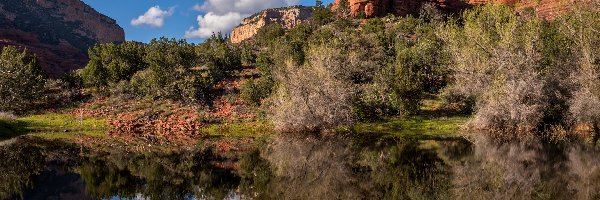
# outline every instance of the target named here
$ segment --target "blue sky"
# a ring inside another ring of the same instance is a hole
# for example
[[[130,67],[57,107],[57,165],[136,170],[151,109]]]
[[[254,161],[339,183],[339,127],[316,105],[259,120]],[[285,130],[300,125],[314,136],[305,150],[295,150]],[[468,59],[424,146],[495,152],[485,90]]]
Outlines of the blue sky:
[[[212,32],[220,30],[228,33],[232,27],[237,26],[244,17],[266,8],[275,7],[279,7],[296,4],[307,5],[314,5],[315,0],[82,0],[86,3],[102,13],[116,20],[119,25],[124,28],[127,40],[133,40],[143,42],[148,42],[153,38],[162,37],[160,36],[179,38],[184,38],[191,42],[200,42]],[[334,0],[322,0],[327,5]]]

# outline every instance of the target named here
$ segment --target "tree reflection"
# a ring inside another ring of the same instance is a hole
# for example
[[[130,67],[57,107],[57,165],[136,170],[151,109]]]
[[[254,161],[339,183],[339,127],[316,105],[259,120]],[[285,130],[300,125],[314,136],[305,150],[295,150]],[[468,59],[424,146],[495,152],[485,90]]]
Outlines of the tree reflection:
[[[223,199],[237,186],[239,179],[231,171],[217,168],[208,162],[206,156],[210,156],[210,152],[183,152],[181,153],[134,155],[112,155],[91,158],[82,164],[78,169],[87,185],[86,192],[91,196],[97,198],[108,198],[112,197],[129,198],[135,198],[141,196],[147,199],[189,199],[190,197]]]
[[[328,136],[285,136],[281,135],[272,139],[258,151],[251,152],[241,160],[242,180],[240,187],[245,194],[251,194],[258,199],[414,199],[432,199],[447,196],[449,186],[448,181],[449,169],[440,154],[450,148],[429,148],[420,140],[405,138],[366,137]],[[461,149],[467,149],[468,141],[457,141],[455,145],[462,145]]]

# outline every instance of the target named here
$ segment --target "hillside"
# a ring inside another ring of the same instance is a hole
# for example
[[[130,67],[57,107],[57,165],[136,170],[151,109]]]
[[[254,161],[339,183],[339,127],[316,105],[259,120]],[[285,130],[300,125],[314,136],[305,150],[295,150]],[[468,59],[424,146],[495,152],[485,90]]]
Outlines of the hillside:
[[[73,69],[82,68],[88,61],[87,51],[89,47],[97,43],[123,42],[125,38],[123,29],[112,19],[96,11],[92,8],[79,0],[2,0],[0,4],[0,46],[13,45],[24,48],[37,55],[38,60],[45,72],[53,77]]]

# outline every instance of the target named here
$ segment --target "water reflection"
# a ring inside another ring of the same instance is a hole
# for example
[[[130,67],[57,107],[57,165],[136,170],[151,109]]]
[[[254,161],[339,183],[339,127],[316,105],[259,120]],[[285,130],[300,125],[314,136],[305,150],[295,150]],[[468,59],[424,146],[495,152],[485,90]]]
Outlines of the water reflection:
[[[279,135],[261,142],[238,157],[228,158],[220,156],[209,148],[168,152],[135,154],[117,151],[99,153],[85,150],[71,144],[31,139],[21,139],[12,145],[0,147],[0,157],[5,162],[0,162],[0,198],[19,199],[199,199],[574,199],[600,199],[600,159],[595,148],[583,145],[534,142],[499,142],[485,138],[476,138],[469,141],[461,138],[422,139],[390,137],[382,135]],[[224,167],[218,162],[235,162],[234,167]]]
[[[464,141],[434,141],[376,137],[366,138],[335,136],[280,136],[272,139],[261,152],[254,152],[242,160],[242,191],[253,195],[259,199],[274,199],[278,198],[289,199],[433,199],[444,196],[447,192],[448,184],[448,169],[442,157],[437,154],[449,152],[458,144],[464,150],[469,145]],[[435,148],[435,144],[449,148]]]
[[[485,137],[478,137],[473,140],[474,152],[472,156],[453,166],[452,193],[453,197],[460,199],[600,199],[600,162],[600,157],[596,148],[576,143],[546,143],[538,141],[518,142],[497,142]]]

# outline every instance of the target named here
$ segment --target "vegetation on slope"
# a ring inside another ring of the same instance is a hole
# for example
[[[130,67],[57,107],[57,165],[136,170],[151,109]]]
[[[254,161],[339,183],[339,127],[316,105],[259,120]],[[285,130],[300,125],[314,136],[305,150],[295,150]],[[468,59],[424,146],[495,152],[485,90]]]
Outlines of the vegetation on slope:
[[[286,31],[276,24],[262,28],[255,38],[234,46],[219,34],[197,45],[181,40],[161,38],[146,44],[131,42],[120,44],[101,44],[89,50],[91,60],[85,68],[60,80],[38,81],[36,92],[53,98],[42,98],[24,95],[17,102],[51,105],[50,100],[62,99],[66,102],[89,101],[71,112],[103,118],[120,132],[151,132],[164,136],[181,131],[195,131],[201,134],[186,134],[193,137],[211,134],[227,129],[234,135],[244,132],[318,132],[326,132],[345,127],[352,127],[359,132],[371,128],[392,133],[399,129],[427,134],[455,132],[462,123],[468,121],[467,128],[489,130],[496,136],[507,138],[536,136],[581,135],[597,140],[600,136],[598,73],[600,49],[600,13],[595,5],[580,8],[553,21],[542,21],[523,13],[517,14],[508,6],[487,5],[466,11],[458,16],[447,16],[436,10],[434,6],[424,6],[420,16],[355,19],[319,6],[314,21]],[[35,63],[21,58],[18,65],[2,65],[7,71],[11,67],[27,66],[26,76],[36,76]],[[25,53],[5,48],[3,59],[24,57]],[[2,107],[7,111],[20,112],[31,111],[32,105],[17,108]],[[439,98],[434,109],[427,109],[432,98]],[[54,94],[64,90],[77,91],[59,95]],[[253,129],[255,125],[268,128]],[[84,97],[88,94],[93,97],[89,100]]]

